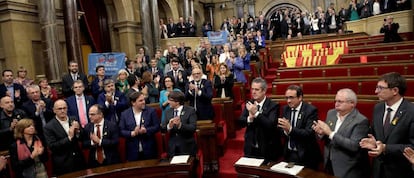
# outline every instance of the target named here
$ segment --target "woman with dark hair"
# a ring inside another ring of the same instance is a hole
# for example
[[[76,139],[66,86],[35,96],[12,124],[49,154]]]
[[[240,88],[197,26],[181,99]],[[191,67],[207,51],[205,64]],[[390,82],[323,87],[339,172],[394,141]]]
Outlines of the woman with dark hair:
[[[168,101],[168,96],[171,91],[180,91],[179,89],[175,88],[174,87],[175,83],[173,78],[169,76],[165,76],[167,77],[164,77],[163,82],[164,89],[160,92],[160,97],[159,101],[160,107],[162,110],[161,124],[165,119],[164,117],[166,109],[167,111],[170,107]]]
[[[16,142],[11,145],[10,152],[12,167],[16,175],[16,177],[21,178],[35,177],[38,178],[43,177],[47,178],[48,176],[44,164],[48,158],[47,152],[41,140],[36,135],[36,131],[33,120],[29,119],[21,119],[17,124],[14,130],[14,135]]]
[[[151,103],[155,103],[159,102],[159,85],[160,77],[158,76],[153,79],[153,76],[151,72],[147,71],[145,71],[142,76],[142,82],[144,86],[143,91],[142,91],[144,94],[146,99],[146,103],[148,104]]]
[[[232,89],[232,88],[234,84],[234,77],[225,63],[221,63],[219,69],[220,69],[219,72],[215,75],[214,80],[214,87],[216,90],[216,97],[224,98],[227,97],[233,98]]]
[[[93,80],[91,84],[92,96],[93,96],[96,101],[100,93],[102,93],[104,90],[103,82],[104,80],[109,78],[109,77],[105,75],[105,67],[102,65],[100,65],[96,67],[95,72],[96,70],[96,75]]]
[[[48,79],[46,78],[41,78],[38,83],[40,90],[41,94],[41,98],[43,99],[48,98],[52,100],[53,102],[57,100],[58,98],[58,94],[55,88],[51,87],[48,83]]]

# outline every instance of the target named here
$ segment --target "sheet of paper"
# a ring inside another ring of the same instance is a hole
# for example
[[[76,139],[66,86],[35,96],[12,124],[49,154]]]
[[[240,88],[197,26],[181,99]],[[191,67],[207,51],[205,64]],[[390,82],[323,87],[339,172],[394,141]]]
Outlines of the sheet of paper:
[[[170,164],[178,164],[187,163],[190,156],[188,155],[181,155],[177,156],[174,156],[170,162]]]
[[[289,168],[285,167],[289,164],[286,162],[280,162],[280,163],[273,165],[270,169],[277,172],[291,175],[297,175],[304,167],[305,166],[295,165],[291,168]]]
[[[238,165],[253,166],[258,167],[263,163],[264,159],[249,158],[245,157],[242,157],[234,164]]]

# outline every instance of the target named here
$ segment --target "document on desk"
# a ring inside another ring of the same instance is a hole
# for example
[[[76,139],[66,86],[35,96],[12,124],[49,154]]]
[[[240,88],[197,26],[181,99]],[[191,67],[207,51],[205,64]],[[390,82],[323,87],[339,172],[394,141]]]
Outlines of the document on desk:
[[[249,158],[245,157],[241,157],[235,164],[237,165],[241,165],[250,166],[258,167],[263,163],[264,159]]]
[[[280,162],[280,163],[273,165],[270,169],[277,172],[291,175],[297,175],[304,167],[305,166],[295,165],[294,166],[289,168],[287,167],[288,163],[286,162]]]
[[[187,163],[190,156],[188,155],[181,155],[177,156],[174,156],[170,162],[170,164],[180,164]]]

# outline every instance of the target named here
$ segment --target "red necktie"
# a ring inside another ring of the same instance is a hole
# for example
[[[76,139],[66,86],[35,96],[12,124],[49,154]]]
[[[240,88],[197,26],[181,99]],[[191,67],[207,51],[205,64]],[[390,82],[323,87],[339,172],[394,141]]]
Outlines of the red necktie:
[[[78,103],[78,112],[81,126],[82,126],[83,129],[88,122],[86,116],[84,107],[84,103],[82,99],[82,97],[78,97],[77,101]]]
[[[102,164],[104,159],[103,156],[103,151],[102,146],[100,146],[98,145],[96,150],[97,158],[97,162],[101,164]],[[96,126],[97,131],[96,132],[97,137],[100,139],[101,139],[100,125],[98,123]]]

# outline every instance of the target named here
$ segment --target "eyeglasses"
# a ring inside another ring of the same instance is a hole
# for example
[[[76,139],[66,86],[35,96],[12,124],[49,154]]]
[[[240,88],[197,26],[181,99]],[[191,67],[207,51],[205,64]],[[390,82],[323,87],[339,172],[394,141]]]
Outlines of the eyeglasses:
[[[381,91],[385,89],[389,89],[389,87],[386,87],[378,85],[376,86],[376,90],[377,90]]]
[[[341,104],[350,102],[352,101],[346,100],[335,100],[335,103],[337,103]]]
[[[291,100],[297,98],[297,96],[286,96],[285,99],[287,100]]]
[[[68,108],[66,107],[58,107],[60,108],[56,108],[56,110],[66,110]]]

